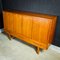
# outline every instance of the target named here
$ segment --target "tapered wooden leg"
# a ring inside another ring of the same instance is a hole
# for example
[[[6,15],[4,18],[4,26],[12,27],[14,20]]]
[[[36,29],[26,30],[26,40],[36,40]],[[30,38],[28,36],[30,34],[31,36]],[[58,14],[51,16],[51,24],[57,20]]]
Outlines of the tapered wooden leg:
[[[40,51],[40,48],[38,46],[36,51],[38,55]]]
[[[11,36],[8,32],[4,31],[2,32],[5,33],[7,36],[9,40],[11,40]]]
[[[12,36],[10,37],[14,39],[16,37]]]
[[[8,36],[9,40],[11,40],[11,35],[9,33]]]

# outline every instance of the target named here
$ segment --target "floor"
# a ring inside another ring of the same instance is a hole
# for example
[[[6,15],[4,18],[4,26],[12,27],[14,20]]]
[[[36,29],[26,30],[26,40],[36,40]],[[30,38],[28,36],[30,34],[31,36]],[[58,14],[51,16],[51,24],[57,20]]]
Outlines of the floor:
[[[0,60],[60,60],[60,54],[55,51],[50,49],[50,47],[46,52],[45,50],[41,52],[40,52],[39,56],[37,53],[36,55],[35,47],[34,47],[30,45],[20,41],[21,40],[15,39],[17,38],[9,40],[5,34],[1,33],[0,34]]]

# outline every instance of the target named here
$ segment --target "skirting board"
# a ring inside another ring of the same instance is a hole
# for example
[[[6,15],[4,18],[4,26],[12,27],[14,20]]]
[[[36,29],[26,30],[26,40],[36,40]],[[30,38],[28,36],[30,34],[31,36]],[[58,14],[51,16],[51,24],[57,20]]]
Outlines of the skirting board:
[[[57,52],[58,53],[60,53],[60,47],[54,46],[56,45],[51,45],[49,48]]]

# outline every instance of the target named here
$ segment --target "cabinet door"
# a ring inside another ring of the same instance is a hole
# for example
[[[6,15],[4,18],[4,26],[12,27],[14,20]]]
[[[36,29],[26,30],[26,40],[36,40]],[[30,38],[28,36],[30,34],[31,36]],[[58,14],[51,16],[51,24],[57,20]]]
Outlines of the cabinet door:
[[[23,21],[22,30],[22,34],[26,37],[31,38],[32,32],[32,16],[23,15]]]
[[[13,26],[14,30],[14,33],[21,34],[22,29],[21,31],[22,27],[22,15],[14,13],[13,14],[13,20],[14,20],[13,24],[14,28]]]
[[[32,35],[32,39],[39,43],[46,44],[44,43],[48,43],[49,39],[48,37],[49,33],[50,23],[51,25],[51,20],[49,19],[44,18],[34,17],[33,20],[33,24]]]
[[[8,32],[12,32],[13,30],[13,20],[12,13],[8,12],[3,12],[3,16],[4,22],[4,29],[8,31]]]

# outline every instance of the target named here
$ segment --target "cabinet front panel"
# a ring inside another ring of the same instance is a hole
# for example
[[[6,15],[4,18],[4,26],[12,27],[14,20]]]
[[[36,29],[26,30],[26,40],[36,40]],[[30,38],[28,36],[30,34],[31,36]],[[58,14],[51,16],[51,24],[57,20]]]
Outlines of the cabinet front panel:
[[[21,34],[22,29],[21,31],[22,27],[22,15],[18,14],[15,14],[14,12],[13,17],[13,24],[14,28],[13,26],[14,32],[14,33]]]
[[[3,16],[4,24],[4,29],[7,29],[7,24],[8,26],[7,21],[7,17],[6,19],[7,15],[7,12],[3,12]]]
[[[12,13],[9,13],[8,11],[8,30],[11,32],[13,32],[13,17]]]
[[[4,17],[4,29],[10,32],[14,31],[13,30],[13,18],[12,13],[7,12],[3,12],[3,17],[4,15],[3,19]]]
[[[23,15],[23,21],[22,25],[23,23],[22,28],[22,34],[27,37],[31,38],[32,32],[31,34],[32,30],[32,16]]]
[[[48,43],[49,39],[48,38],[49,32],[51,21],[52,20],[44,18],[34,17],[33,20],[33,24],[32,35],[32,39],[38,42],[43,43]]]

